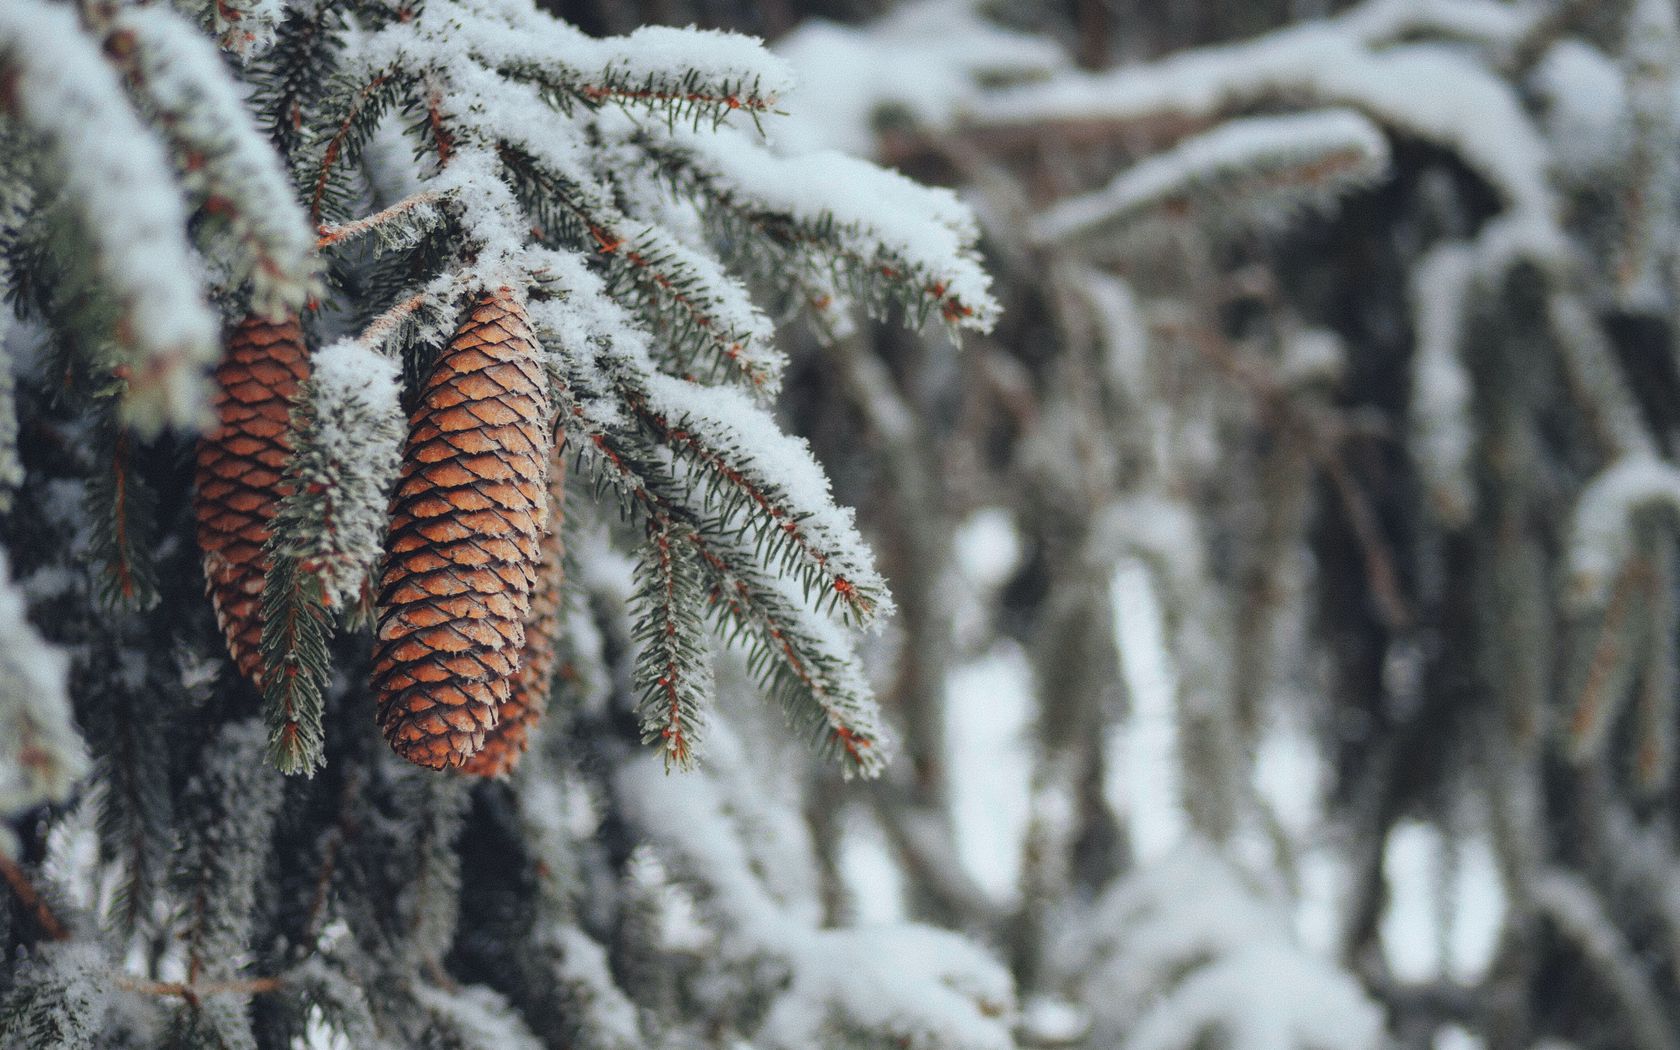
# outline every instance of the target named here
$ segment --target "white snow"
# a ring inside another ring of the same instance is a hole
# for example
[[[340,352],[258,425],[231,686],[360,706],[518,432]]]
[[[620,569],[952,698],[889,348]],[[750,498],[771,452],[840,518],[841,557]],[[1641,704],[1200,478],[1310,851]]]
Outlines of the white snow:
[[[761,821],[751,817],[784,796],[755,791],[750,771],[745,755],[724,751],[702,771],[682,777],[666,776],[655,759],[642,759],[623,770],[618,780],[632,817],[658,842],[681,858],[685,869],[708,890],[710,905],[736,934],[724,942],[732,952],[767,951],[791,963],[792,983],[775,1002],[755,1038],[756,1045],[787,1050],[824,1045],[831,1021],[879,1033],[913,1047],[960,1047],[966,1050],[1009,1050],[1014,1007],[1008,972],[973,944],[953,932],[915,925],[864,926],[821,930],[809,901],[779,900],[762,879],[763,867],[753,857],[765,835]]]
[[[894,172],[832,150],[820,150],[793,156],[777,156],[736,132],[724,131],[712,136],[683,136],[678,139],[703,159],[704,166],[737,194],[773,212],[785,212],[799,221],[814,223],[831,216],[848,251],[865,259],[887,258],[907,267],[918,279],[941,287],[936,299],[959,302],[973,311],[961,324],[982,330],[989,329],[999,309],[989,294],[990,280],[970,247],[978,233],[972,212],[949,190],[918,184]]]
[[[1095,1015],[1094,1038],[1132,1050],[1190,1050],[1206,1033],[1218,1033],[1235,1050],[1276,1050],[1306,1046],[1353,1050],[1378,1050],[1383,1032],[1382,1013],[1352,977],[1294,944],[1284,910],[1245,879],[1213,846],[1192,839],[1160,859],[1144,866],[1104,893],[1091,915],[1067,934],[1060,960]]]

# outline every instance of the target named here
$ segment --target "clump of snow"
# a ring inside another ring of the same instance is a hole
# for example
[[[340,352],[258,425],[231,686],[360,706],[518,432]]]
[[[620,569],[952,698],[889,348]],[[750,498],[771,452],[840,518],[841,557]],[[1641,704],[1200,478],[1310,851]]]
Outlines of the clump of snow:
[[[111,963],[102,945],[94,939],[41,943],[20,963],[7,1001],[14,1009],[8,1012],[4,1031],[9,1045],[21,1047],[56,1047],[81,1048],[102,1045],[106,1019],[116,999]]]
[[[431,984],[417,982],[414,987],[419,1004],[445,1026],[446,1031],[452,1030],[472,1042],[467,1045],[477,1050],[539,1050],[543,1044],[531,1033],[505,999],[493,990],[477,984],[448,990]]]
[[[707,893],[708,914],[729,924],[735,951],[763,951],[788,963],[792,980],[774,1002],[754,1038],[756,1045],[786,1050],[831,1044],[838,1035],[865,1032],[911,1047],[1004,1050],[1013,1046],[1014,996],[1007,971],[977,947],[952,932],[914,925],[820,929],[814,886],[793,899],[783,899],[763,878],[774,865],[758,861],[773,826],[763,823],[763,784],[756,786],[747,756],[728,747],[703,771],[680,779],[665,776],[656,760],[640,760],[620,773],[619,788],[632,816],[660,846],[673,852]],[[797,820],[778,834],[790,834]]]
[[[197,9],[200,21],[216,36],[221,47],[242,60],[260,56],[273,45],[278,27],[286,14],[286,0],[176,0],[176,5],[184,10]]]
[[[1558,174],[1575,183],[1586,184],[1596,176],[1615,171],[1625,158],[1630,145],[1630,121],[1624,78],[1613,59],[1581,40],[1564,39],[1549,49],[1530,75],[1533,88],[1543,107],[1543,126]]]
[[[990,281],[971,246],[978,235],[973,213],[949,190],[921,185],[892,171],[829,149],[792,156],[777,156],[732,132],[709,136],[686,136],[678,140],[690,148],[713,177],[720,179],[738,195],[770,211],[785,213],[801,222],[815,224],[831,219],[846,250],[864,258],[885,257],[905,268],[919,280],[941,286],[937,298],[955,300],[972,311],[960,323],[984,331],[995,321],[998,308],[989,293]]]
[[[604,1050],[633,1050],[646,1044],[638,1023],[635,1006],[618,987],[610,967],[606,951],[583,931],[572,925],[559,925],[549,932],[547,942],[558,958],[556,969],[558,978],[566,986],[570,1005],[584,1015],[594,1037],[605,1044]]]

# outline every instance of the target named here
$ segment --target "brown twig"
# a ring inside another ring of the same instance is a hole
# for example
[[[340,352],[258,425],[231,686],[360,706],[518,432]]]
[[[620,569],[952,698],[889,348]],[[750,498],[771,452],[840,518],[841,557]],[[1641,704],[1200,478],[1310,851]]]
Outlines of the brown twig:
[[[42,897],[20,865],[4,852],[0,852],[0,874],[19,901],[30,913],[50,940],[61,941],[70,939],[70,932]]]
[[[224,994],[253,995],[273,993],[283,987],[283,979],[275,976],[241,979],[189,982],[152,981],[124,976],[118,978],[117,985],[124,990],[140,994],[178,998],[195,1005],[206,996]]]

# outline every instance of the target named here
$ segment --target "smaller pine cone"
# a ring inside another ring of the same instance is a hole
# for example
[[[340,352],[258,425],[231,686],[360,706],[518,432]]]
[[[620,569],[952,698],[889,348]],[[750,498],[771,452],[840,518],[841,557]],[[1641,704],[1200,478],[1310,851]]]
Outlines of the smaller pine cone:
[[[542,542],[538,581],[531,596],[518,672],[510,683],[508,699],[499,708],[497,725],[487,733],[483,748],[466,762],[463,771],[480,777],[501,777],[513,771],[527,747],[529,733],[544,712],[555,669],[557,636],[560,626],[564,572],[564,542],[563,533],[566,468],[563,443],[557,441],[549,466],[547,530]]]
[[[545,425],[545,379],[523,305],[505,288],[479,297],[434,365],[413,414],[391,513],[372,670],[380,726],[395,752],[416,764],[435,769],[461,765],[482,747],[516,671],[539,560],[545,505],[544,485],[551,438]]]
[[[230,335],[226,352],[215,373],[217,425],[199,441],[196,468],[196,516],[208,591],[232,657],[242,674],[261,686],[261,599],[268,563],[263,551],[279,501],[287,493],[281,479],[291,453],[289,404],[310,369],[302,333],[296,317],[274,322],[254,315],[243,320]]]

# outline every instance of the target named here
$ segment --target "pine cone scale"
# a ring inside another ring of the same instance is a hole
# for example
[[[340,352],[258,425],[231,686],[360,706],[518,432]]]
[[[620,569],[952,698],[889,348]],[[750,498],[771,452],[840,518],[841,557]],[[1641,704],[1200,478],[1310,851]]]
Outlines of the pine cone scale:
[[[541,445],[546,402],[543,373],[523,307],[509,291],[483,295],[470,309],[423,385],[421,399],[410,420],[410,433],[392,509],[373,674],[381,726],[394,749],[409,760],[435,769],[462,764],[482,746],[517,668],[543,521],[546,450]]]
[[[239,324],[230,335],[226,352],[215,373],[217,425],[200,442],[197,458],[195,507],[199,543],[204,555],[207,589],[231,654],[242,675],[261,684],[261,598],[267,566],[263,551],[279,500],[284,496],[283,469],[290,456],[290,401],[308,374],[307,351],[296,319],[273,322],[253,315]]]
[[[556,644],[560,627],[564,564],[564,520],[566,465],[563,446],[557,442],[550,462],[547,499],[549,514],[541,545],[541,561],[526,620],[518,670],[510,684],[508,697],[499,710],[499,723],[489,732],[483,748],[469,760],[463,769],[470,774],[488,777],[504,776],[511,772],[528,746],[529,733],[544,712],[557,661]]]

